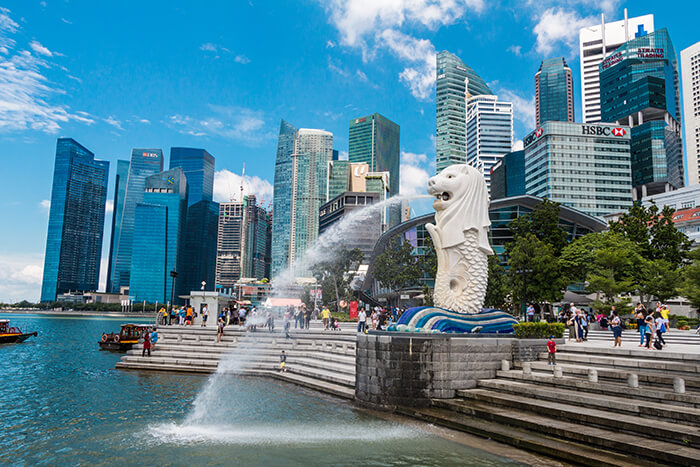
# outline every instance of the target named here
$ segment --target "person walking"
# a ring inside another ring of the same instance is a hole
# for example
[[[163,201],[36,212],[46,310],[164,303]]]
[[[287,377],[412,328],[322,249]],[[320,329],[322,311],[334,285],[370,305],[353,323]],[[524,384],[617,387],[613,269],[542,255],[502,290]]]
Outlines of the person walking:
[[[144,357],[147,351],[150,358],[151,354],[151,338],[150,331],[146,330],[143,335],[143,344],[142,357]]]
[[[666,343],[662,335],[667,331],[666,324],[666,320],[662,316],[659,311],[656,315],[655,323],[656,331],[656,337],[660,344],[665,347]]]
[[[652,313],[649,313],[645,318],[644,323],[645,321],[645,327],[644,329],[646,341],[645,347],[649,350],[653,349],[651,345],[653,337],[655,333],[655,325]]]
[[[191,306],[187,306],[186,310],[185,319],[185,325],[188,326],[192,326],[193,318],[193,310]]]
[[[179,325],[181,326],[185,324],[185,309],[184,307],[180,307],[178,311],[178,313]]]
[[[324,307],[321,313],[322,320],[324,328],[324,330],[328,330],[329,329],[330,315],[331,315],[330,311],[327,306],[325,307]]]
[[[358,325],[357,332],[362,333],[364,333],[366,328],[366,320],[367,318],[366,313],[364,309],[360,309],[359,313],[358,314]]]
[[[621,337],[622,335],[621,320],[616,311],[615,312],[613,308],[612,314],[612,318],[610,322],[612,328],[614,339],[614,347],[621,347]]]
[[[645,342],[646,332],[646,323],[645,318],[644,305],[639,302],[635,310],[635,317],[639,334],[640,334],[640,342],[638,347],[643,347]]]
[[[217,325],[217,343],[220,343],[223,335],[224,327],[224,321],[222,317],[219,317]]]
[[[556,365],[556,343],[553,335],[550,335],[548,340],[546,344],[548,351],[548,364],[551,365]]]
[[[152,350],[155,351],[156,349],[156,345],[158,341],[159,338],[156,327],[154,327],[153,330],[150,335],[151,345]]]
[[[284,350],[281,351],[280,360],[280,372],[284,372],[286,371],[285,364],[286,366],[287,357]]]
[[[201,312],[202,316],[202,322],[201,327],[206,327],[207,320],[209,315],[209,312],[208,305],[205,304]]]

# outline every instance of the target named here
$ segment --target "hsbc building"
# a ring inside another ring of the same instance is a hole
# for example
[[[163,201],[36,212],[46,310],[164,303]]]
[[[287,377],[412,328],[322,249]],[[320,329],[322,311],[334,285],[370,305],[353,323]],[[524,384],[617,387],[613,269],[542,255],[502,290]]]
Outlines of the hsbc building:
[[[632,189],[630,147],[630,128],[625,126],[608,124],[591,124],[549,121],[543,124],[523,138],[525,157],[525,185],[527,194],[548,198],[596,217],[625,210],[633,203]]]

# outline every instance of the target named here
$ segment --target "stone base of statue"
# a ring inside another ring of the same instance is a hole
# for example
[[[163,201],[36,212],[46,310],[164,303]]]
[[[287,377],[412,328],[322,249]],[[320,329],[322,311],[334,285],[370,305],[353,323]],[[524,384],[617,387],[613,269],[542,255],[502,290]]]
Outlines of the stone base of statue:
[[[457,313],[439,307],[410,307],[399,319],[397,323],[389,326],[387,331],[406,332],[445,333],[510,334],[514,332],[513,327],[519,321],[511,315],[503,311],[495,309],[485,309],[478,313],[472,314]]]

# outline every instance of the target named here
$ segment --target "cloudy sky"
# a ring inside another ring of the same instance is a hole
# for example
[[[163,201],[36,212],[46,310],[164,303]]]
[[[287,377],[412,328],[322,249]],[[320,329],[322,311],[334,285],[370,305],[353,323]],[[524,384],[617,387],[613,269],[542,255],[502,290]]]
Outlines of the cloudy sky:
[[[435,147],[434,54],[442,50],[451,50],[478,72],[501,98],[512,100],[516,114],[516,140],[534,126],[534,75],[543,57],[564,56],[576,75],[576,114],[580,116],[577,29],[597,22],[602,11],[612,20],[622,19],[622,9],[628,5],[631,16],[654,13],[656,28],[668,27],[677,52],[699,40],[694,15],[678,15],[675,6],[695,8],[692,1],[667,1],[661,10],[651,1],[583,0],[304,0],[154,1],[0,0],[0,159],[2,163],[0,190],[0,301],[37,300],[39,296],[56,138],[69,135],[103,159],[110,161],[110,199],[117,158],[128,158],[132,147],[161,147],[167,155],[171,146],[204,147],[216,157],[215,198],[223,201],[238,192],[242,167],[245,162],[245,187],[270,202],[277,129],[282,117],[298,127],[321,128],[334,132],[334,146],[347,153],[348,121],[377,111],[401,125],[402,192],[417,193],[434,170]]]

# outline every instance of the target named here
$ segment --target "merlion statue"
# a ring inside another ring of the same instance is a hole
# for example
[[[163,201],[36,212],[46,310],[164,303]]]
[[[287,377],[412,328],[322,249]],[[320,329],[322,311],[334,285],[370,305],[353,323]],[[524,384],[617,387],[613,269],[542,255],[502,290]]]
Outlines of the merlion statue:
[[[489,196],[486,183],[481,173],[476,169],[467,165],[451,165],[428,181],[428,192],[436,197],[433,206],[436,211],[436,224],[427,224],[426,227],[432,238],[436,252],[438,265],[433,298],[435,306],[456,312],[473,314],[481,312],[486,292],[488,277],[488,255],[494,254],[488,242],[489,216]]]

